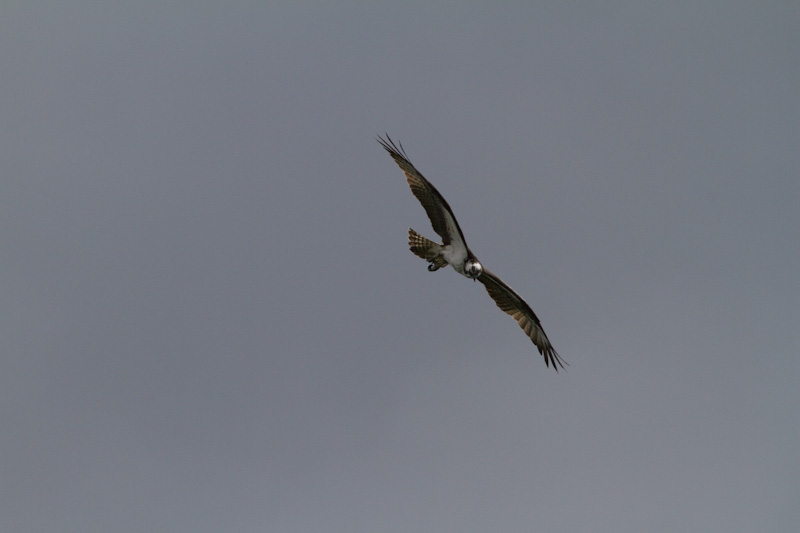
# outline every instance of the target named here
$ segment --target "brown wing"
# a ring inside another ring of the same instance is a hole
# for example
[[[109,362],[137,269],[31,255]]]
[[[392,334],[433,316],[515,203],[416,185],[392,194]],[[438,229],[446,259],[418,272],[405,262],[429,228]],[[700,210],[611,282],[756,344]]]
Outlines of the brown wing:
[[[445,245],[451,244],[456,239],[456,245],[466,247],[464,237],[448,203],[433,185],[411,164],[402,148],[402,144],[398,147],[387,134],[385,139],[378,137],[378,141],[387,151],[403,171],[414,196],[419,200],[426,212],[436,233],[441,236]]]
[[[528,305],[516,292],[490,271],[485,268],[478,279],[485,287],[491,297],[500,309],[515,319],[520,326],[531,339],[543,356],[548,368],[552,362],[554,370],[558,371],[558,365],[563,369],[566,362],[562,360],[551,344],[540,324],[539,320],[533,311]]]

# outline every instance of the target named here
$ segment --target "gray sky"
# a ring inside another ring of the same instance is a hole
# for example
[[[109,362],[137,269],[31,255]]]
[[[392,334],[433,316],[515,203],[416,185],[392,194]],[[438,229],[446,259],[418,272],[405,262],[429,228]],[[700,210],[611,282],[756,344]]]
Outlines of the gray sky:
[[[800,519],[800,280],[798,274],[800,219],[800,7],[795,3],[545,3],[507,8],[468,3],[218,3],[6,2],[0,10],[0,217],[0,531],[269,532],[546,531],[550,532],[793,531]],[[476,255],[528,300],[569,369],[559,374],[548,369],[525,334],[495,306],[482,288],[448,269],[433,273],[406,249],[407,227],[436,236],[398,168],[373,139],[385,131],[403,143],[412,161],[448,199]]]

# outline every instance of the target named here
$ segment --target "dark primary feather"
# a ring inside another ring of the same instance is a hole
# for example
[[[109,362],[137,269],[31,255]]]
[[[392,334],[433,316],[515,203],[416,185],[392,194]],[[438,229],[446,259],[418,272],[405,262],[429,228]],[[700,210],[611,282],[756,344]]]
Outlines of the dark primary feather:
[[[407,181],[414,195],[422,205],[426,212],[436,233],[441,236],[445,245],[451,244],[451,238],[448,232],[444,209],[448,210],[463,243],[464,241],[463,234],[448,203],[438,191],[409,161],[401,144],[397,146],[387,134],[385,139],[379,136],[377,140],[387,151],[406,175]]]
[[[565,363],[554,349],[541,326],[539,319],[525,301],[512,289],[493,273],[484,267],[482,274],[478,279],[485,287],[490,296],[500,309],[515,319],[520,326],[531,339],[543,356],[548,367],[552,363],[554,369],[558,372],[558,365],[563,369]]]

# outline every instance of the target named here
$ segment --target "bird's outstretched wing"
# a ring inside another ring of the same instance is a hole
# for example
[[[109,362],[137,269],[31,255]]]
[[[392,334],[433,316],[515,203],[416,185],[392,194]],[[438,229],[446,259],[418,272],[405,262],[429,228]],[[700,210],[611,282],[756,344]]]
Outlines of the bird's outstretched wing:
[[[433,185],[410,163],[401,144],[397,146],[387,134],[385,139],[379,136],[377,140],[387,151],[403,171],[413,194],[419,200],[426,212],[436,233],[441,236],[445,245],[453,244],[466,250],[466,244],[462,232],[448,203]]]
[[[557,371],[559,366],[563,369],[566,362],[562,360],[551,344],[541,325],[539,320],[527,303],[511,288],[493,273],[484,267],[482,274],[477,278],[485,287],[491,297],[500,309],[515,319],[520,326],[531,339],[543,356],[548,367],[552,363],[553,368]]]

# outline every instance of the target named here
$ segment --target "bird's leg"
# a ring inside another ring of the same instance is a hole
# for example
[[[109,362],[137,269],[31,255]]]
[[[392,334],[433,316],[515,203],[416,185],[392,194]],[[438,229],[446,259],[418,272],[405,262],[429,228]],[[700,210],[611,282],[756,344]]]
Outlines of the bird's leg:
[[[432,272],[437,270],[441,267],[438,265],[433,261],[432,260],[428,266],[428,270]]]

